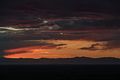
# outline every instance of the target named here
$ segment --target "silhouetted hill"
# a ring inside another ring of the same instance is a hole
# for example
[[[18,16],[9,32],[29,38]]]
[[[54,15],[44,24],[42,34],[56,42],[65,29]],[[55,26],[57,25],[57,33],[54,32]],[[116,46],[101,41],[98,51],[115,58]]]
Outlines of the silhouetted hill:
[[[57,64],[55,65],[60,64],[79,64],[77,65],[81,64],[79,65],[84,64],[120,64],[120,59],[111,57],[96,58],[81,57],[78,57],[74,58],[66,58],[52,59],[43,58],[41,59],[21,59],[23,58],[19,59],[7,59],[1,58],[0,61],[0,65],[4,65],[2,64],[6,65],[10,65],[8,64],[13,65],[11,64],[20,65],[40,65],[38,64],[43,65],[47,64],[45,65],[52,64]]]

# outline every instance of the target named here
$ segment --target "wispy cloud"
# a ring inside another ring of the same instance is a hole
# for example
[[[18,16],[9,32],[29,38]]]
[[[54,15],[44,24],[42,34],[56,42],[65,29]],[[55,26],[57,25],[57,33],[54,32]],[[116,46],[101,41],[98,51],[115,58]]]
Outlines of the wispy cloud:
[[[101,50],[105,50],[106,49],[105,45],[98,43],[94,44],[93,44],[88,47],[83,47],[79,49],[84,50],[88,50],[92,51]]]
[[[30,53],[30,51],[34,49],[34,50],[37,50],[40,51],[40,50],[43,50],[46,49],[47,50],[47,49],[61,49],[66,47],[64,47],[66,44],[54,44],[54,43],[45,43],[40,45],[39,43],[36,45],[33,46],[33,45],[32,46],[29,46],[28,45],[25,47],[22,46],[22,47],[18,47],[18,48],[11,48],[11,49],[8,49],[3,51],[4,53],[6,53],[5,55],[11,55],[11,54],[16,54],[17,53],[17,54],[21,54],[21,53]],[[39,44],[39,45],[38,44]]]
[[[56,49],[60,47],[62,48],[62,46],[68,45],[66,44],[58,44],[50,43],[43,41],[29,40],[25,40],[23,41],[4,41],[0,42],[0,45],[4,45],[1,47],[0,46],[0,50],[12,49],[17,48],[23,47],[27,47],[30,46],[28,47],[34,46],[38,46],[42,48],[50,48],[48,49],[52,48],[56,48]],[[11,45],[12,45],[12,46],[11,47]]]

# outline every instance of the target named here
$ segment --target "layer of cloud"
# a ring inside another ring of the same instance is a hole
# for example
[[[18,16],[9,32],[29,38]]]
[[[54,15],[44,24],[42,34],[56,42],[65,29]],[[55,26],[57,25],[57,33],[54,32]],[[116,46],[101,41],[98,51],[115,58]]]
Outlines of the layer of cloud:
[[[6,54],[3,55],[12,55],[17,53],[18,54],[27,53],[32,53],[34,51],[31,52],[31,50],[38,51],[44,50],[45,48],[45,50],[50,49],[61,49],[66,47],[63,47],[67,44],[51,44],[47,43],[47,44],[35,46],[29,46],[16,48],[6,50],[2,51]],[[44,54],[44,51],[43,52]],[[45,51],[45,53],[46,53],[46,52]]]
[[[88,19],[84,19],[74,20],[68,20],[56,21],[57,24],[61,26],[61,30],[75,30],[88,29],[86,30],[91,29],[114,29],[119,28],[120,24],[120,19],[118,18],[113,18],[109,19],[111,18],[98,20],[96,19],[98,18],[94,19],[91,18],[90,20],[88,16]]]
[[[84,47],[79,49],[84,50],[89,50],[93,51],[100,50],[105,50],[105,48],[106,50],[105,45],[98,43],[90,45],[90,47]]]
[[[34,46],[38,46],[43,49],[48,49],[46,48],[50,49],[54,48],[57,49],[62,48],[66,45],[68,44],[58,44],[50,43],[43,41],[30,40],[26,40],[24,41],[4,41],[0,42],[0,47],[1,45],[0,49],[1,51],[9,49],[13,49],[22,47],[26,47],[30,46],[28,47]]]
[[[107,43],[103,45],[101,45],[107,47],[104,49],[107,49],[120,48],[120,30],[118,29],[108,30],[104,30],[105,29],[101,30],[87,30],[71,31],[46,31],[40,32],[39,30],[35,32],[23,32],[19,34],[4,34],[0,35],[0,45],[3,45],[0,48],[0,50],[8,49],[10,48],[14,48],[28,46],[46,45],[50,45],[54,46],[54,45],[49,43],[49,44],[45,42],[29,42],[29,40],[81,40],[92,41],[97,43],[98,42],[105,42]],[[96,45],[93,44],[93,45],[85,47],[86,48],[81,48],[85,50],[89,50],[87,49],[91,50],[101,50],[95,47],[99,45],[98,44]],[[15,41],[19,41],[15,43],[15,46],[14,43]],[[62,47],[57,48],[59,49]],[[101,46],[100,43],[99,46]]]

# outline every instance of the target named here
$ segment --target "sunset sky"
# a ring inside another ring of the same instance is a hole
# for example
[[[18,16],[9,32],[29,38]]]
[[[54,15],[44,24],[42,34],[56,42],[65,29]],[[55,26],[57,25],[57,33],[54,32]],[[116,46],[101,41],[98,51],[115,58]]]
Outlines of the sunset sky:
[[[24,0],[18,1],[12,0],[6,2],[2,1],[0,7],[1,11],[0,12],[0,56],[4,57],[5,58],[31,58],[35,59],[46,58],[65,58],[86,57],[98,58],[103,57],[111,57],[120,58],[120,18],[119,11],[120,7],[117,3],[116,1],[100,0],[46,0]]]

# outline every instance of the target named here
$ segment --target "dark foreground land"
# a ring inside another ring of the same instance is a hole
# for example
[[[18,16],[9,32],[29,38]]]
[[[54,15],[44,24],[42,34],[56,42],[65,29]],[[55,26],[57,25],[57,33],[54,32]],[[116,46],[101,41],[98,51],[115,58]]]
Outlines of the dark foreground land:
[[[94,58],[80,57],[82,58],[65,59],[41,59],[37,60],[33,59],[1,59],[0,62],[0,76],[6,78],[13,78],[18,79],[22,78],[33,79],[33,80],[38,79],[42,80],[47,79],[54,79],[61,80],[65,79],[66,80],[71,79],[75,80],[86,79],[101,79],[106,78],[104,79],[109,79],[113,78],[114,80],[119,77],[120,71],[120,59],[112,58]],[[16,64],[18,65],[15,65]]]
[[[107,58],[95,58],[81,57],[78,57],[74,58],[66,58],[52,59],[43,58],[41,59],[21,59],[23,58],[19,59],[7,59],[1,58],[0,61],[0,65],[51,65],[49,64],[54,65],[60,65],[58,64],[65,65],[63,64],[68,65],[66,64],[70,65],[68,64],[72,65],[70,64],[76,65],[80,65],[85,64],[83,65],[93,64],[91,65],[104,64],[102,65],[107,64],[111,64],[109,65],[114,64],[120,64],[120,59],[116,58],[108,57],[110,58],[105,57]]]

